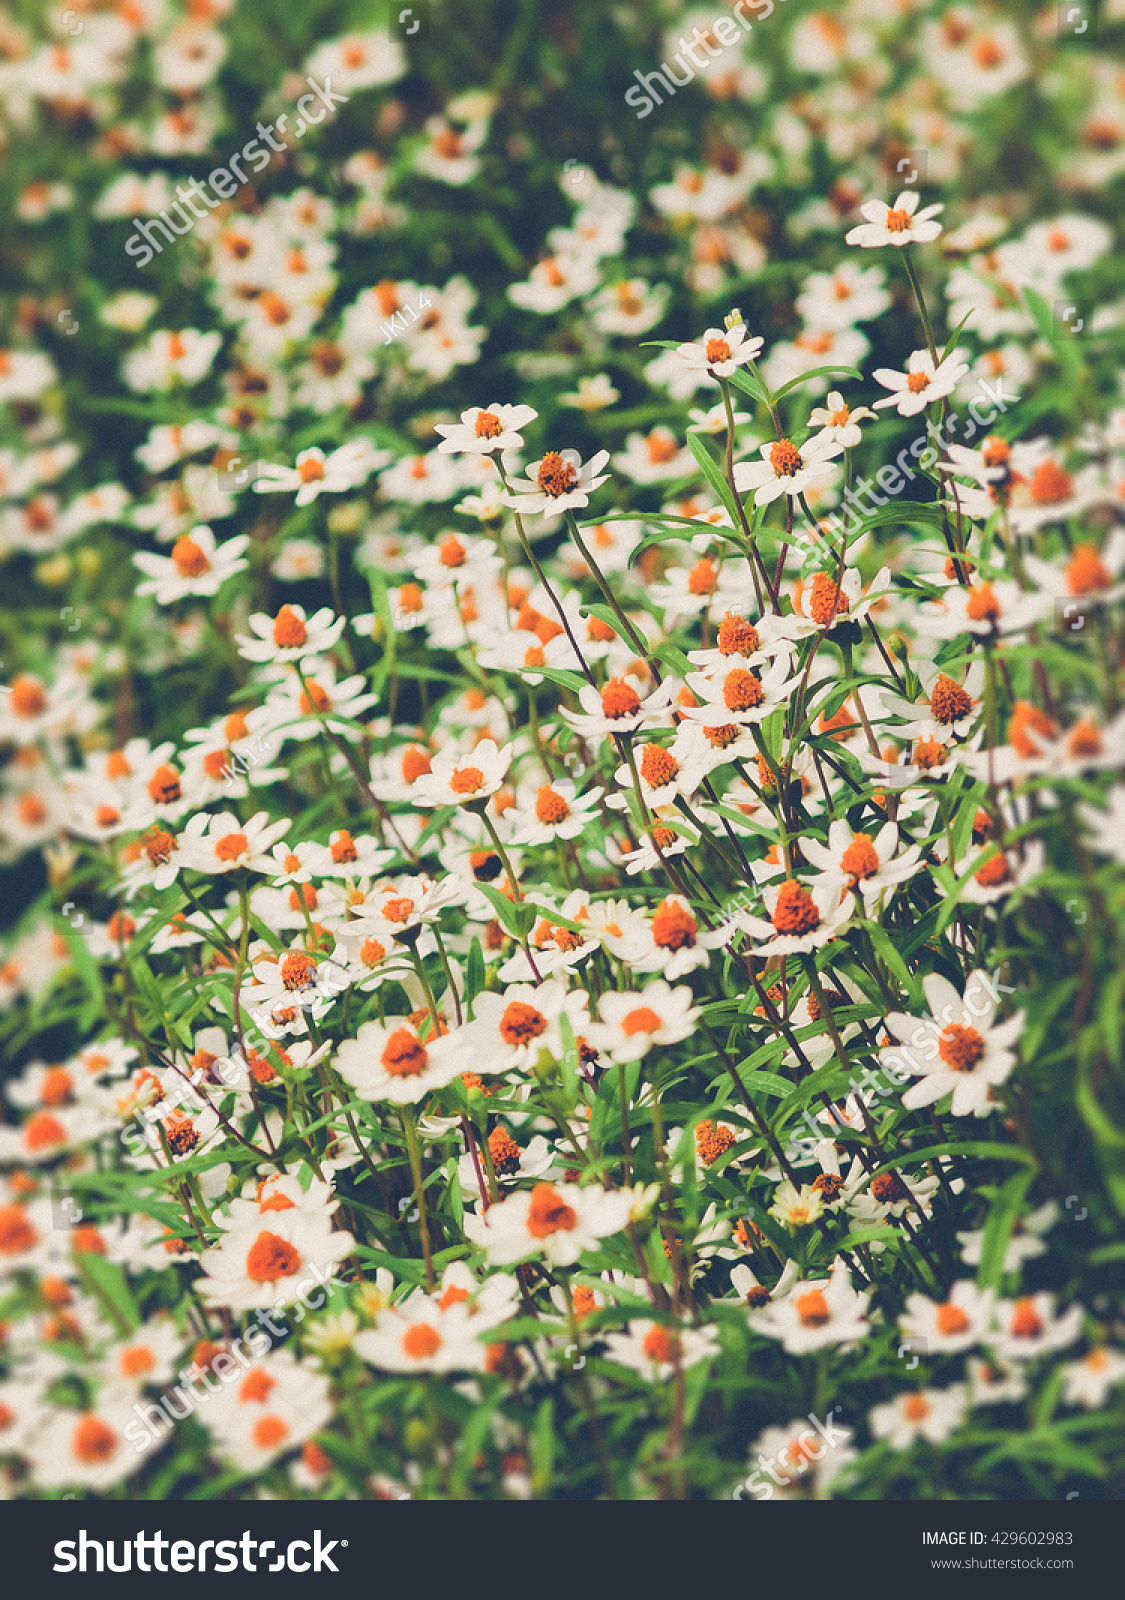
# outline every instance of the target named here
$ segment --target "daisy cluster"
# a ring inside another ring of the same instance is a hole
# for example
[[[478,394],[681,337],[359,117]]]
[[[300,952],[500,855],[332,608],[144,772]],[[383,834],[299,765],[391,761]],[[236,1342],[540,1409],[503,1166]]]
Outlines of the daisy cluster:
[[[250,7],[135,1],[0,23],[0,118],[16,175],[19,297],[0,359],[0,551],[25,619],[9,633],[0,706],[0,858],[14,918],[0,964],[7,1120],[0,1128],[0,1473],[9,1495],[727,1498],[748,1467],[789,1453],[777,1496],[928,1497],[936,1445],[954,1496],[1038,1499],[1121,1480],[1122,957],[1125,849],[1125,305],[1099,293],[1118,242],[1103,192],[1125,173],[1125,74],[1120,61],[1058,45],[1055,8],[858,0],[821,10],[791,0],[595,168],[537,155],[542,115],[511,89],[540,42],[517,36],[498,73],[486,22],[468,30],[458,90],[380,27],[330,37],[316,6],[301,7],[275,80],[228,79],[263,41]],[[328,128],[284,135],[266,168],[139,273],[120,251],[128,227],[172,208],[182,172],[329,78],[348,98]],[[621,50],[670,60],[683,30],[706,36],[716,12],[664,7],[667,33],[618,17]],[[545,59],[577,61],[587,25],[577,11],[544,42]],[[154,1409],[199,1381],[215,1397],[154,1428]],[[835,1449],[800,1443],[829,1402],[847,1426]],[[1068,144],[1023,145],[1043,99]],[[42,263],[73,248],[83,267],[45,295]],[[1003,160],[1018,144],[1038,177],[1013,193]],[[888,494],[861,507],[864,474]],[[61,126],[70,162],[47,162]]]

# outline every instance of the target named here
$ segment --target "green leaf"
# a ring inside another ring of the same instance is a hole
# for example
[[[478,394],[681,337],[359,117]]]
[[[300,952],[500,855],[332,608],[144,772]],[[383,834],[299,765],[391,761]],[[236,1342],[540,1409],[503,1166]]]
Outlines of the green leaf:
[[[697,434],[687,434],[687,442],[708,483],[728,512],[736,526],[740,525],[739,507],[730,486],[711,453],[703,437]]]
[[[998,1288],[1002,1277],[1004,1256],[1021,1208],[1035,1176],[1034,1171],[1026,1170],[1015,1174],[1002,1185],[992,1204],[985,1224],[977,1283],[980,1288]]]
[[[564,669],[543,666],[534,668],[535,674],[576,694],[586,685],[587,681],[580,672]]]
[[[812,380],[837,374],[842,374],[858,382],[863,380],[863,374],[853,367],[844,365],[826,365],[810,369],[785,383],[773,396],[775,404],[787,394],[804,384]]]
[[[467,1014],[471,1016],[474,999],[484,990],[486,983],[486,968],[480,938],[474,935],[471,942],[467,960],[465,990],[465,1006]]]
[[[98,1253],[78,1251],[74,1257],[80,1275],[89,1290],[100,1302],[124,1336],[128,1336],[142,1322],[141,1314],[129,1289],[123,1269],[120,1264],[109,1261]]]
[[[577,1045],[570,1017],[563,1011],[559,1017],[563,1051],[560,1063],[560,1069],[564,1091],[569,1105],[573,1105],[577,1101],[579,1092],[579,1059]]]
[[[737,369],[728,380],[732,386],[747,394],[761,404],[768,406],[769,400],[761,384],[750,374],[741,369]]]
[[[961,334],[970,318],[974,314],[971,309],[956,327],[940,357],[940,361],[944,362],[956,348]]]
[[[1021,1163],[1031,1167],[1037,1166],[1036,1158],[1020,1146],[986,1141],[970,1141],[946,1142],[921,1149],[905,1151],[878,1168],[878,1172],[890,1170],[897,1166],[915,1165],[950,1153],[965,1156],[973,1156],[983,1160],[997,1160]]]
[[[532,1472],[533,1492],[538,1496],[547,1496],[552,1480],[555,1444],[554,1401],[549,1397],[542,1400],[537,1410],[531,1436]]]
[[[490,885],[478,881],[476,886],[492,904],[501,923],[518,941],[526,938],[535,924],[538,908],[534,905],[526,901],[516,904]]]

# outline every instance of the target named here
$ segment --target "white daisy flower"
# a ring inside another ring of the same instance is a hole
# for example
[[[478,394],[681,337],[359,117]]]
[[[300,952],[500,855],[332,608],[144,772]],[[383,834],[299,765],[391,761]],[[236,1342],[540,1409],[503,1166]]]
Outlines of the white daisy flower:
[[[920,1080],[903,1094],[903,1104],[908,1110],[933,1104],[952,1092],[951,1112],[955,1116],[973,1115],[987,1101],[990,1089],[1006,1081],[1017,1061],[1013,1047],[1023,1030],[1024,1014],[1020,1011],[1002,1023],[995,1022],[996,999],[984,973],[974,971],[966,981],[964,997],[940,973],[930,973],[923,979],[923,990],[931,1015],[925,1019],[894,1012],[886,1017],[886,1028],[903,1043],[879,1050],[880,1062],[899,1073],[910,1072]]]
[[[915,350],[909,358],[905,372],[885,368],[875,369],[873,376],[883,387],[893,392],[874,403],[875,411],[893,405],[901,417],[913,416],[924,410],[928,405],[952,394],[969,369],[967,360],[957,352],[936,364],[928,350]]]
[[[746,324],[739,323],[730,329],[708,328],[698,340],[681,343],[676,350],[677,357],[689,370],[700,373],[713,382],[729,377],[741,367],[757,358],[765,344],[762,337],[749,338]]]
[[[933,220],[945,207],[941,204],[933,204],[918,211],[919,193],[913,189],[899,194],[892,208],[876,198],[866,202],[859,208],[866,221],[852,229],[845,236],[845,243],[866,248],[874,248],[887,245],[902,247],[914,242],[925,243],[934,241],[942,232],[942,225]]]
[[[540,415],[533,407],[526,405],[504,405],[494,403],[485,408],[472,407],[461,413],[461,424],[435,424],[435,430],[444,437],[438,448],[439,452],[450,454],[468,453],[485,454],[520,449],[525,442],[520,430]]]
[[[738,462],[734,468],[735,487],[741,494],[753,490],[756,505],[766,505],[784,495],[794,498],[829,482],[837,472],[832,460],[841,453],[842,445],[823,432],[811,437],[799,448],[784,438],[760,446],[761,462]]]
[[[578,451],[567,450],[562,452],[551,451],[526,468],[527,484],[516,480],[511,490],[501,496],[504,503],[524,515],[537,513],[547,518],[555,518],[567,510],[586,506],[592,493],[606,481],[608,476],[601,471],[609,460],[609,452],[602,450],[584,464]]]
[[[873,1407],[869,1415],[869,1424],[873,1437],[886,1440],[896,1449],[905,1449],[921,1438],[932,1444],[941,1444],[958,1428],[967,1410],[965,1385],[955,1385],[943,1391],[935,1390],[917,1391],[902,1395],[891,1401]]]
[[[409,1019],[389,1017],[384,1024],[373,1020],[361,1025],[354,1039],[344,1040],[335,1054],[335,1068],[362,1099],[388,1102],[398,1105],[415,1104],[433,1090],[450,1084],[466,1067],[459,1039],[453,1033],[423,1039]],[[485,1063],[474,1068],[479,1072],[503,1071],[503,1066]]]
[[[200,524],[176,540],[170,558],[143,551],[134,554],[133,563],[147,576],[135,588],[138,595],[152,594],[159,605],[169,605],[182,598],[214,596],[232,574],[249,567],[244,555],[250,541],[247,535],[236,536],[217,547],[212,529]]]

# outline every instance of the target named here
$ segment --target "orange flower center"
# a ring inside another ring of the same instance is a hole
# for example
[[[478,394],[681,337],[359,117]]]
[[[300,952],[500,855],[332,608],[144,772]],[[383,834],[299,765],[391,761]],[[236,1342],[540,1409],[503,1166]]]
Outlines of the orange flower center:
[[[718,1161],[731,1147],[735,1141],[734,1131],[728,1125],[715,1123],[710,1119],[703,1119],[697,1126],[695,1136],[696,1147],[700,1158],[705,1165],[711,1165]]]
[[[853,885],[859,879],[865,879],[876,875],[880,865],[879,858],[873,846],[870,835],[860,832],[854,834],[852,842],[843,853],[841,864],[843,871],[851,876]]]
[[[1033,1299],[1029,1297],[1021,1297],[1016,1301],[1009,1329],[1010,1334],[1017,1338],[1033,1338],[1042,1334],[1044,1325],[1036,1310]]]
[[[937,1330],[940,1334],[949,1336],[963,1334],[970,1327],[970,1320],[964,1309],[948,1301],[937,1308],[935,1323]]]
[[[720,338],[708,340],[705,349],[707,364],[714,365],[729,361],[731,357],[731,350],[727,341]]]
[[[831,1173],[822,1173],[813,1182],[812,1189],[816,1192],[820,1193],[825,1203],[831,1204],[838,1200],[844,1189],[844,1181],[839,1175]],[[810,1005],[810,1017],[812,1013]]]
[[[735,655],[748,656],[756,652],[760,647],[760,639],[757,631],[750,622],[739,616],[728,613],[721,622],[718,633],[718,649],[725,656]]]
[[[257,1419],[251,1431],[252,1442],[260,1449],[273,1449],[289,1436],[290,1428],[278,1415],[270,1414]]]
[[[935,720],[947,726],[968,715],[973,707],[970,695],[943,672],[937,678],[930,696],[930,708]]]
[[[912,759],[912,764],[924,771],[930,770],[943,764],[947,757],[948,752],[945,747],[935,740],[917,740]]]
[[[189,1154],[199,1142],[199,1136],[193,1118],[173,1112],[168,1116],[163,1125],[169,1148],[175,1155],[183,1156]]]
[[[123,1375],[129,1377],[135,1377],[152,1370],[155,1365],[155,1359],[151,1350],[144,1346],[137,1346],[128,1348],[122,1352],[120,1359],[120,1368]]]
[[[273,637],[276,645],[283,648],[292,648],[305,645],[307,638],[307,628],[300,616],[289,605],[282,605],[273,625]]]
[[[669,1363],[674,1359],[675,1347],[675,1337],[665,1328],[657,1325],[652,1327],[643,1339],[642,1347],[644,1355],[654,1362],[664,1364]]]
[[[404,1353],[414,1360],[424,1360],[434,1355],[441,1347],[443,1340],[436,1328],[426,1323],[419,1323],[411,1326],[403,1337],[402,1344]]]
[[[67,1104],[72,1100],[74,1091],[74,1081],[70,1074],[62,1066],[52,1066],[45,1072],[40,1089],[40,1098],[44,1105],[56,1107]]]
[[[622,678],[611,678],[603,689],[601,700],[603,715],[609,719],[616,720],[634,715],[640,708],[640,699],[634,688]]]
[[[79,1421],[71,1437],[71,1451],[77,1460],[87,1464],[94,1464],[107,1461],[115,1454],[119,1444],[118,1435],[109,1424],[92,1414],[87,1414]]]
[[[450,535],[439,544],[439,559],[442,565],[451,569],[459,568],[465,564],[467,557],[466,548],[456,535]]]
[[[233,861],[241,855],[246,853],[248,848],[248,840],[245,834],[239,832],[224,835],[215,842],[214,851],[217,858],[224,861]]]
[[[397,924],[406,924],[415,911],[415,902],[408,897],[386,900],[382,907],[382,915],[385,920]]]
[[[495,438],[501,433],[502,427],[499,417],[491,412],[482,410],[478,414],[474,426],[475,435],[479,438]]]
[[[801,470],[804,464],[800,453],[790,441],[783,439],[778,441],[769,449],[769,463],[778,477],[793,476]]]
[[[381,1055],[381,1062],[388,1074],[394,1077],[410,1077],[420,1075],[426,1067],[428,1057],[425,1048],[412,1032],[403,1026],[390,1033]]]
[[[997,40],[990,35],[982,35],[974,43],[972,50],[973,57],[977,65],[984,69],[989,69],[1000,65],[1006,58],[1003,49]]]
[[[148,794],[156,804],[169,804],[179,801],[182,795],[179,773],[170,764],[163,764],[154,772],[147,785]]]
[[[1076,723],[1066,738],[1066,746],[1069,754],[1077,757],[1094,756],[1100,753],[1103,747],[1103,741],[1100,731],[1094,723],[1086,718]]]
[[[653,788],[660,788],[672,781],[679,769],[679,764],[674,756],[667,750],[659,746],[650,744],[644,747],[640,764],[640,772],[645,781]]]
[[[38,1240],[39,1235],[24,1209],[17,1205],[0,1205],[0,1254],[7,1255],[20,1254],[32,1248]]]
[[[543,1183],[536,1186],[532,1193],[527,1222],[528,1231],[536,1238],[544,1238],[556,1232],[574,1230],[577,1226],[577,1213],[568,1205],[551,1185]]]
[[[451,788],[455,793],[469,795],[477,793],[484,785],[485,779],[481,769],[474,767],[457,768],[452,774],[449,781]]]
[[[282,961],[282,985],[292,993],[302,989],[315,989],[317,985],[317,963],[303,950],[291,950]]]
[[[966,603],[966,613],[970,620],[978,622],[988,621],[993,623],[1001,616],[1001,606],[991,583],[985,581],[970,588]]]
[[[1032,474],[1029,487],[1031,498],[1036,504],[1047,505],[1063,503],[1073,495],[1073,484],[1069,474],[1055,462],[1049,460],[1040,464]]]
[[[1112,574],[1102,559],[1097,547],[1091,544],[1083,544],[1076,547],[1067,567],[1065,576],[1068,592],[1074,595],[1082,595],[1104,588],[1108,588],[1112,582]]]
[[[426,751],[417,746],[411,746],[404,752],[401,763],[401,769],[403,780],[408,784],[412,784],[421,776],[428,773],[432,770],[430,758]]]
[[[301,1457],[303,1464],[309,1472],[319,1475],[326,1473],[331,1469],[332,1464],[331,1457],[313,1440],[308,1440],[302,1448]]]
[[[177,540],[172,551],[172,560],[181,576],[195,578],[209,571],[211,564],[207,555],[202,548],[188,537],[184,536]]]
[[[695,918],[687,908],[672,900],[666,898],[657,909],[652,919],[651,932],[655,945],[659,948],[674,951],[695,945],[698,926]]]
[[[500,1035],[509,1046],[518,1047],[543,1034],[548,1026],[547,1020],[541,1012],[522,1001],[513,1001],[506,1007],[499,1024]]]
[[[816,573],[812,580],[808,602],[808,615],[820,627],[826,627],[836,615],[847,615],[850,610],[850,602],[836,580],[825,573]]]
[[[673,459],[677,453],[678,448],[674,436],[666,430],[655,430],[646,437],[646,449],[650,462],[654,465],[661,465]]]
[[[307,690],[302,692],[299,698],[299,707],[303,715],[311,715],[315,711],[320,714],[331,709],[331,698],[328,692],[315,682],[309,678]]]
[[[759,679],[755,674],[744,668],[734,668],[725,676],[723,687],[723,700],[729,711],[742,712],[760,707],[764,703],[765,693]]]
[[[547,495],[553,498],[564,496],[574,490],[579,481],[577,469],[558,452],[552,451],[543,456],[536,479],[539,488]]]
[[[1016,700],[1008,730],[1008,741],[1022,758],[1031,759],[1042,753],[1042,746],[1033,735],[1048,739],[1056,738],[1058,731],[1057,724],[1048,714],[1026,700]]]
[[[1008,862],[1004,853],[1000,852],[989,860],[974,873],[974,879],[986,888],[997,887],[1009,880],[1010,874]]]
[[[23,1141],[25,1148],[29,1150],[39,1150],[52,1145],[64,1143],[66,1139],[66,1129],[60,1120],[49,1112],[41,1111],[32,1115],[24,1126]]]
[[[621,1023],[623,1033],[628,1037],[634,1037],[639,1034],[656,1034],[663,1026],[663,1020],[655,1010],[646,1006],[641,1006],[627,1013]]]
[[[506,1176],[511,1175],[519,1170],[521,1151],[519,1146],[506,1130],[498,1126],[489,1137],[488,1144],[494,1168],[497,1173]]]
[[[29,717],[41,715],[46,709],[48,702],[44,688],[34,679],[25,675],[19,675],[12,683],[8,701],[9,707],[15,715]]]
[[[301,1256],[295,1247],[282,1237],[264,1230],[258,1236],[248,1253],[246,1263],[247,1276],[254,1282],[272,1282],[293,1274],[301,1265]]]
[[[820,914],[810,893],[795,881],[787,880],[780,888],[772,918],[773,925],[779,934],[803,936],[815,930],[820,924]]]
[[[911,223],[911,213],[903,209],[890,208],[887,213],[884,223],[884,228],[888,231],[894,233],[900,233],[908,230]]]
[[[549,785],[544,785],[537,792],[535,811],[538,821],[547,825],[557,825],[566,819],[571,812],[567,800]]]
[[[330,853],[334,863],[339,864],[355,862],[358,858],[358,853],[353,837],[347,829],[340,829],[330,848]]]
[[[939,1056],[955,1072],[971,1072],[984,1053],[984,1041],[977,1030],[954,1023],[944,1030],[939,1045]]]
[[[932,382],[931,376],[923,371],[919,371],[908,374],[906,387],[910,392],[915,394],[923,392]]]
[[[798,1297],[795,1303],[799,1321],[806,1327],[821,1327],[829,1322],[831,1314],[823,1292],[817,1289],[809,1291]]]
[[[277,1378],[270,1378],[270,1375],[259,1366],[245,1376],[238,1386],[238,1404],[243,1405],[264,1405],[277,1387]]]
[[[703,558],[696,565],[689,574],[688,583],[688,589],[691,594],[700,596],[712,593],[716,587],[718,579],[715,567],[711,560]]]
[[[171,852],[178,847],[174,837],[166,831],[153,827],[146,834],[144,844],[145,853],[154,867],[165,864],[170,858]]]

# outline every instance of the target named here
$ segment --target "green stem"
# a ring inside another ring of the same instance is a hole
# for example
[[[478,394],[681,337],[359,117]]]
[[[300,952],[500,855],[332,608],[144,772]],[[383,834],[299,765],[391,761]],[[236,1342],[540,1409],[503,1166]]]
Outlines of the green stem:
[[[435,1289],[435,1280],[430,1243],[427,1206],[422,1173],[422,1163],[414,1107],[410,1105],[403,1105],[401,1112],[413,1183],[414,1198],[418,1212],[427,1290],[431,1292]]]

